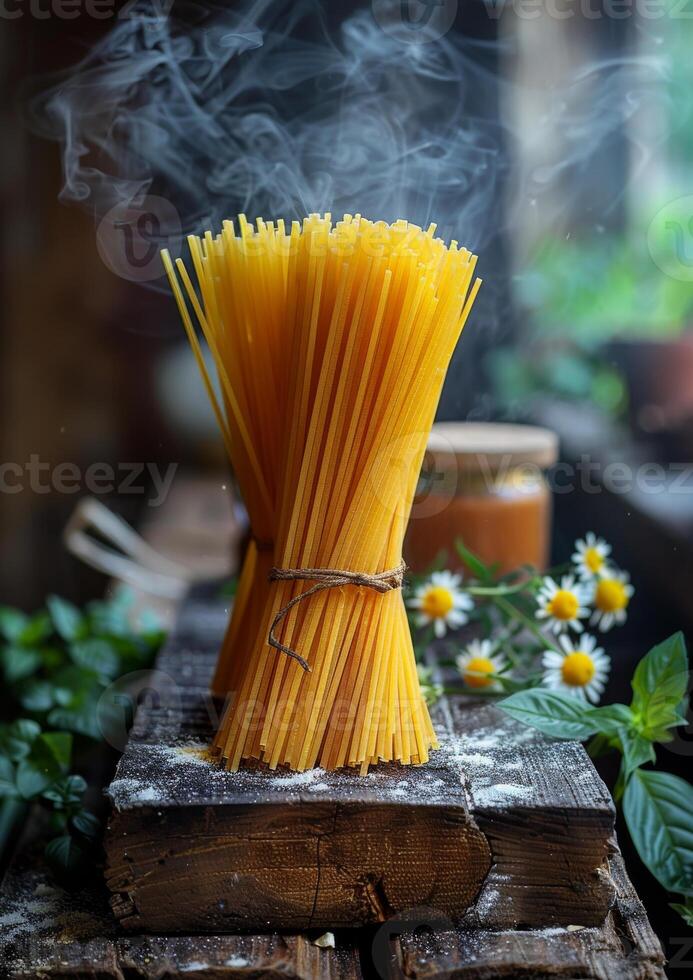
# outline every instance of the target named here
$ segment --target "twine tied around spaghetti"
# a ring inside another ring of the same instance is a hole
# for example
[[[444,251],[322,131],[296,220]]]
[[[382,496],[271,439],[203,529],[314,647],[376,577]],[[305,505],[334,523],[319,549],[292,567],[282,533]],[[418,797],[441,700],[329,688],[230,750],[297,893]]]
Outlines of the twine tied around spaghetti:
[[[365,587],[382,594],[402,588],[407,565],[401,560],[397,567],[374,574],[329,568],[306,568],[294,569],[273,567],[269,574],[269,581],[316,581],[313,586],[293,598],[277,612],[270,627],[268,639],[269,645],[297,661],[306,673],[311,671],[309,664],[296,651],[279,641],[274,634],[275,629],[294,606],[321,591],[348,585]]]

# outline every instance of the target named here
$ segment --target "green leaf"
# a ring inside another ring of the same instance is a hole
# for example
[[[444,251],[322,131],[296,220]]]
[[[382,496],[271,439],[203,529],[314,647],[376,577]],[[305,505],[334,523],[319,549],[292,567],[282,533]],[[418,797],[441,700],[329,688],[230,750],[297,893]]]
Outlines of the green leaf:
[[[19,692],[19,700],[23,708],[29,711],[41,712],[50,710],[54,703],[54,687],[50,682],[38,680],[30,680],[22,686]]]
[[[0,756],[0,798],[15,798],[17,794],[15,783],[15,771],[12,762],[5,756]]]
[[[79,775],[72,774],[63,779],[56,782],[43,793],[43,797],[61,807],[68,807],[80,802],[87,787],[86,781]]]
[[[596,733],[606,735],[619,735],[622,730],[631,728],[634,724],[634,716],[632,710],[624,704],[613,704],[606,706],[588,709],[589,718],[594,721]]]
[[[23,799],[28,800],[32,799],[41,794],[54,780],[54,775],[37,767],[28,759],[22,759],[17,766],[16,781],[16,786],[18,791]]]
[[[682,704],[686,696],[689,670],[684,635],[679,632],[653,648],[639,663],[635,671],[632,682],[634,695],[631,707],[638,720],[638,726],[641,734],[653,741],[666,741],[671,739],[668,729],[684,723]]]
[[[489,569],[480,558],[467,548],[461,539],[456,539],[455,544],[455,549],[459,557],[469,569],[473,576],[482,581],[486,582],[490,580],[491,574]]]
[[[66,732],[48,732],[39,736],[32,746],[31,757],[47,765],[56,766],[60,772],[65,772],[69,769],[73,742],[72,735]]]
[[[72,735],[65,732],[50,732],[39,735],[33,742],[28,756],[20,761],[17,769],[16,786],[23,798],[30,799],[42,793],[66,772],[69,768],[72,746]]]
[[[693,787],[675,775],[637,768],[628,782],[624,794],[623,809],[628,828],[640,858],[664,888],[670,891],[687,894],[693,890],[693,833],[691,829],[691,814],[693,810]]]
[[[66,654],[62,649],[55,647],[42,647],[40,651],[43,665],[47,670],[53,670],[63,665],[66,661]]]
[[[78,608],[71,603],[57,596],[53,595],[48,597],[47,603],[51,618],[57,632],[66,641],[76,640],[84,637],[87,632],[87,622]]]
[[[654,747],[651,741],[638,733],[623,729],[620,738],[623,755],[624,776],[628,778],[638,767],[648,762],[656,762],[656,756]]]
[[[120,670],[120,658],[111,645],[105,639],[91,638],[70,644],[69,651],[71,659],[78,667],[88,669],[109,678],[117,676]]]
[[[23,679],[35,673],[41,665],[41,656],[39,651],[19,646],[6,646],[2,652],[2,659],[4,674],[7,682],[11,684]]]
[[[90,841],[96,841],[100,839],[102,831],[101,822],[95,815],[86,810],[82,810],[70,819],[72,828]]]
[[[0,609],[0,632],[8,641],[13,642],[18,641],[23,631],[27,626],[29,622],[29,618],[21,611],[3,605]]]
[[[499,707],[512,717],[539,730],[545,734],[561,739],[576,740],[583,741],[597,732],[596,724],[590,718],[590,709],[585,703],[576,698],[556,692],[536,688],[516,693],[499,703]]]
[[[6,728],[0,735],[0,749],[7,757],[16,762],[28,756],[32,744],[41,732],[41,726],[36,722],[29,719],[19,719]]]
[[[689,927],[693,927],[693,897],[687,898],[685,903],[670,903],[670,907],[679,914]]]
[[[79,887],[79,878],[87,872],[90,864],[89,855],[68,833],[50,841],[45,847],[45,856],[48,864],[57,879],[68,887]]]
[[[29,619],[26,625],[19,635],[18,640],[22,645],[29,646],[33,646],[37,644],[42,640],[47,638],[52,633],[52,623],[49,615],[45,612],[40,612]]]
[[[103,737],[97,721],[97,701],[90,700],[73,709],[69,708],[55,708],[48,714],[48,722],[56,727],[97,740]]]

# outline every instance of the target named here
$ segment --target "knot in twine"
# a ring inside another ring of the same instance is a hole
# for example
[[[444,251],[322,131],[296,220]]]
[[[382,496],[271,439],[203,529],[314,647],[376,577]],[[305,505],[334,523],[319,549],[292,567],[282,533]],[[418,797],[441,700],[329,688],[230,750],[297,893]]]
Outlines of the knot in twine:
[[[269,645],[297,661],[305,671],[310,673],[311,669],[307,661],[291,648],[281,643],[274,634],[275,629],[288,613],[292,607],[323,590],[350,585],[368,588],[381,594],[402,588],[406,566],[403,560],[394,568],[373,574],[354,571],[325,568],[311,568],[289,569],[273,567],[269,574],[269,581],[315,581],[315,585],[296,596],[277,612],[270,627],[268,639]]]

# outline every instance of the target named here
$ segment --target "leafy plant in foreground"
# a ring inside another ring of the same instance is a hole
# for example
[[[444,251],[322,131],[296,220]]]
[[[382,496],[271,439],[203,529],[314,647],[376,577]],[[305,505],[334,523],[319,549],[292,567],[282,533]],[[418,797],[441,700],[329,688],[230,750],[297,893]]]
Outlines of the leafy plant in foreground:
[[[594,757],[612,749],[621,753],[621,767],[613,797],[621,803],[626,824],[640,858],[664,888],[683,897],[671,906],[693,925],[693,786],[675,775],[644,767],[656,761],[656,745],[673,741],[675,728],[685,724],[688,705],[688,661],[683,634],[677,633],[655,647],[639,662],[632,679],[633,696],[630,705],[617,704],[595,707],[573,697],[539,688],[517,692],[499,703],[500,708],[512,717],[556,738],[589,741],[588,749]]]
[[[56,596],[48,597],[47,608],[31,616],[10,607],[0,607],[0,666],[4,679],[2,694],[3,716],[15,719],[0,727],[0,798],[6,806],[37,803],[49,810],[49,823],[54,836],[46,846],[46,858],[57,878],[68,887],[79,883],[81,874],[93,865],[99,847],[100,827],[98,819],[82,803],[87,784],[81,775],[70,773],[74,740],[101,740],[97,709],[99,700],[110,683],[124,674],[148,666],[164,638],[159,628],[145,617],[138,630],[132,627],[129,617],[129,595],[121,594],[115,600],[90,602],[83,610]]]

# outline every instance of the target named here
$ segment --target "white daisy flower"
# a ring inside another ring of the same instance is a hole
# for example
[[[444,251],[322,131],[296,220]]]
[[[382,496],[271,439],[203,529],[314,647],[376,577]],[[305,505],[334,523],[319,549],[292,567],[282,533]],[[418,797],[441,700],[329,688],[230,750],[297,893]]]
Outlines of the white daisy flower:
[[[506,666],[506,660],[497,652],[493,643],[487,639],[482,640],[473,639],[456,658],[456,665],[466,685],[471,688],[481,688],[495,690],[501,689],[501,684],[492,676],[501,672]]]
[[[570,628],[578,632],[582,632],[583,626],[580,620],[588,616],[589,587],[583,583],[576,583],[574,576],[564,576],[559,586],[551,577],[547,576],[543,579],[542,585],[537,596],[538,608],[535,616],[539,619],[546,619],[549,629],[558,634]]]
[[[564,653],[548,649],[544,654],[542,663],[544,667],[543,682],[545,686],[596,704],[600,701],[610,669],[610,659],[601,647],[596,646],[597,640],[591,635],[583,634],[578,640],[572,640],[567,636],[560,636],[559,641]]]
[[[432,574],[428,582],[418,587],[413,598],[408,601],[408,606],[419,611],[415,621],[417,626],[426,626],[432,622],[436,638],[441,638],[445,636],[447,629],[457,629],[468,622],[468,613],[474,606],[472,598],[461,589],[462,576],[448,571],[440,571]]]
[[[594,583],[593,589],[592,602],[595,608],[590,622],[597,625],[602,632],[606,632],[615,624],[623,624],[627,617],[627,609],[630,599],[634,593],[634,587],[630,585],[628,573],[615,571],[610,571],[605,577],[601,578]]]
[[[608,557],[611,552],[611,546],[603,539],[598,537],[592,532],[588,532],[584,539],[580,539],[575,542],[575,551],[571,558],[581,579],[590,580],[608,573]]]

